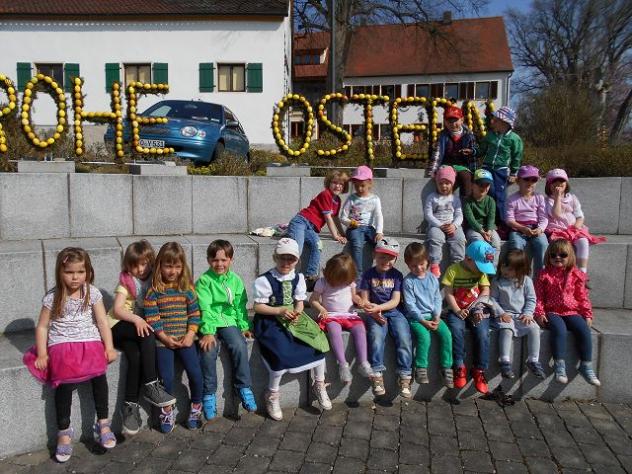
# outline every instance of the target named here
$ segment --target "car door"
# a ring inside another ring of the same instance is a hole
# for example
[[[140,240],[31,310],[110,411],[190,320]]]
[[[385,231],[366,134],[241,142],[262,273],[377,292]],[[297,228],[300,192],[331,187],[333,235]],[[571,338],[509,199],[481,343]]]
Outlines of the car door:
[[[233,141],[232,145],[234,149],[236,154],[243,156],[247,155],[249,151],[249,143],[244,131],[238,119],[234,113],[228,109],[225,109],[226,113],[226,117],[231,117],[231,126],[226,128],[231,130],[231,138]],[[230,119],[226,118],[227,125],[229,120]]]

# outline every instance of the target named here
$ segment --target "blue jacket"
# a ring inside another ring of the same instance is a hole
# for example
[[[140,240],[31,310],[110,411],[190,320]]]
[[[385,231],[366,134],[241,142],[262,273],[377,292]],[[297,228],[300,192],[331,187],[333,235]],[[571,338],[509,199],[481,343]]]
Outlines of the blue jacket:
[[[437,144],[434,151],[430,167],[429,168],[429,172],[434,173],[441,165],[460,165],[468,168],[473,172],[477,167],[477,162],[478,148],[475,136],[467,127],[463,126],[463,135],[458,145],[460,149],[470,148],[474,151],[471,155],[463,157],[461,162],[446,162],[445,155],[447,144],[450,139],[450,132],[444,128],[439,135]]]

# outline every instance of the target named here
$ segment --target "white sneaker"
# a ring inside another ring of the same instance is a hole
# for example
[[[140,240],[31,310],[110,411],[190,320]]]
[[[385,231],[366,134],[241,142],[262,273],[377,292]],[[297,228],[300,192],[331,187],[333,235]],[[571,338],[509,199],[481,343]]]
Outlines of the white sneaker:
[[[280,395],[278,391],[267,390],[264,396],[266,409],[269,415],[273,420],[280,421],[283,419],[283,414],[280,405]]]
[[[369,378],[373,375],[373,372],[369,363],[365,362],[361,364],[360,365],[358,369],[359,373],[364,377]]]
[[[410,398],[412,397],[411,386],[411,377],[400,377],[399,379],[400,393],[399,391],[400,396],[404,397],[405,398]]]
[[[332,404],[326,390],[326,386],[324,381],[314,381],[312,388],[313,392],[316,397],[320,407],[323,410],[332,410]]]
[[[344,363],[346,364],[339,364],[338,371],[339,369],[339,377],[342,382],[346,384],[350,384],[352,381],[352,376],[350,367],[348,363]]]

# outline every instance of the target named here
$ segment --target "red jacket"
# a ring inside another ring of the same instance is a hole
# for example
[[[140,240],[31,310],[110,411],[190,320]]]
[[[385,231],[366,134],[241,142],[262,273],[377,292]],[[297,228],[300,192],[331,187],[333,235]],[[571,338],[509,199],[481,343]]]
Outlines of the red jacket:
[[[331,190],[326,188],[313,198],[308,206],[300,211],[299,213],[314,225],[316,232],[319,232],[326,223],[325,217],[328,213],[333,217],[337,216],[340,210],[341,205],[341,201],[340,197],[333,194]]]
[[[534,316],[542,316],[551,313],[566,316],[578,314],[587,319],[593,319],[592,307],[586,287],[586,274],[574,267],[569,270],[546,266],[540,273],[535,284],[537,302]]]

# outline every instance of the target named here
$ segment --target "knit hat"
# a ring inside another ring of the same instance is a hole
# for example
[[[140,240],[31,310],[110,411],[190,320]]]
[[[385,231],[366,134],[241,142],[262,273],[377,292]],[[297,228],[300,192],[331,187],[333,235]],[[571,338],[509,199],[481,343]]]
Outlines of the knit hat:
[[[469,244],[466,249],[466,255],[474,261],[479,271],[486,274],[494,275],[496,271],[494,267],[494,261],[495,249],[488,243],[482,240],[477,240]]]
[[[299,248],[298,243],[294,240],[290,238],[281,238],[277,243],[274,252],[275,255],[291,255],[297,258],[300,258]]]
[[[568,182],[568,176],[566,172],[562,169],[551,169],[547,174],[546,178],[546,182],[549,183],[557,179],[561,179],[567,182]]]
[[[518,178],[539,178],[539,169],[531,165],[524,165],[519,168],[517,175]]]
[[[456,118],[459,119],[463,118],[463,114],[462,110],[458,107],[454,106],[450,106],[452,107],[447,108],[444,113],[444,119],[452,118]]]
[[[502,106],[496,111],[491,114],[498,119],[503,121],[507,123],[512,129],[516,118],[516,114],[514,110],[507,106]]]
[[[480,184],[482,183],[491,184],[493,183],[493,179],[492,175],[488,170],[482,169],[478,169],[474,172],[474,176],[473,178],[475,183]]]
[[[365,165],[363,165],[358,167],[354,170],[352,174],[351,179],[357,181],[365,181],[373,179],[373,174],[372,169]]]
[[[456,173],[454,169],[450,166],[442,166],[435,172],[435,181],[438,183],[444,179],[448,181],[452,184],[454,184],[456,179]]]

